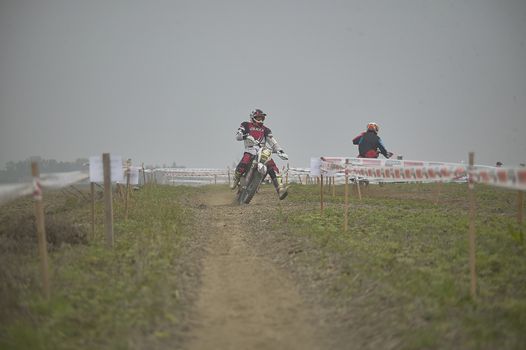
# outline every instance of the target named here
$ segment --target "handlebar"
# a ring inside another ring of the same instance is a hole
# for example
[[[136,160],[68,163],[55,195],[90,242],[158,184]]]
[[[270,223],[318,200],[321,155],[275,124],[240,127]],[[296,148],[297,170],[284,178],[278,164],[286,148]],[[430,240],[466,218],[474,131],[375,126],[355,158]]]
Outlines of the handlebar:
[[[252,142],[252,147],[261,148],[261,147],[265,147],[265,144],[260,143],[259,141],[254,139],[255,138],[250,135],[246,136],[245,140],[248,140]],[[274,152],[272,153],[277,153],[279,157],[283,160],[288,160],[288,156],[286,153],[282,152],[280,154],[279,150],[278,152]]]

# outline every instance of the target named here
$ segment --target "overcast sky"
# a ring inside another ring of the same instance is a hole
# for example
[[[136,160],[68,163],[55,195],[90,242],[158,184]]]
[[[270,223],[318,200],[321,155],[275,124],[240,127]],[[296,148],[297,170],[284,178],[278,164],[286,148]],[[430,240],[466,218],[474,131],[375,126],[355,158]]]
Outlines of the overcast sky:
[[[515,165],[526,161],[526,0],[467,0],[463,1],[429,0],[319,0],[237,0],[142,0],[0,0],[0,169],[9,161],[19,161],[35,155],[66,161],[109,152],[147,164],[177,164],[192,167],[227,167],[239,159],[243,151],[242,143],[234,140],[235,131],[255,107],[268,113],[266,122],[290,158],[290,166],[307,167],[311,156],[357,156],[357,149],[350,141],[371,121],[377,122],[387,149],[408,159],[455,162],[467,159],[468,151],[476,151],[476,163]]]

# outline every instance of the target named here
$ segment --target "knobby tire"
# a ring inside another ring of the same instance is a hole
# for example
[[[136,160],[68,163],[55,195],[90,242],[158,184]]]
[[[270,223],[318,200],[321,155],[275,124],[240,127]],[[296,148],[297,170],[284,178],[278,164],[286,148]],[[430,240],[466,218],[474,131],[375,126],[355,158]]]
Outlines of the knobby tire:
[[[250,182],[246,187],[241,194],[241,203],[249,204],[256,192],[260,184],[262,179],[262,175],[259,172],[255,171],[252,177]]]

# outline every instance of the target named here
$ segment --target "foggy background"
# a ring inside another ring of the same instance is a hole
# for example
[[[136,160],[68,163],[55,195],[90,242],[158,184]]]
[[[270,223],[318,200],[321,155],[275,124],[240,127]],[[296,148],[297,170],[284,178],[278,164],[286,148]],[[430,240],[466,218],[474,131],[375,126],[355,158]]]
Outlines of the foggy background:
[[[526,0],[434,1],[430,0],[340,1],[240,1],[186,0],[146,1],[0,0],[0,165],[34,156],[68,161],[109,152],[133,159],[135,164],[176,164],[191,167],[227,167],[239,160],[244,147],[233,138],[237,128],[255,107],[268,113],[266,122],[290,158],[290,166],[307,167],[311,156],[357,156],[357,147],[350,142],[371,121],[377,122],[387,149],[408,159],[456,162],[467,159],[468,151],[476,151],[476,163],[494,165],[497,160],[511,166],[526,162]]]

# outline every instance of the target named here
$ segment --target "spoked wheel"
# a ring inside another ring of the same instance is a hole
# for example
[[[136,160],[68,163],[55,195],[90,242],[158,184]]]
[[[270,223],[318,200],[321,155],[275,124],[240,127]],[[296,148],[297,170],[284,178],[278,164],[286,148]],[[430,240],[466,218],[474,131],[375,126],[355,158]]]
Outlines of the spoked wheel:
[[[248,204],[249,204],[258,189],[262,179],[262,175],[258,172],[255,172],[253,176],[244,193],[246,193],[243,203]]]
[[[240,183],[238,195],[238,202],[241,206],[241,204],[249,204],[256,192],[260,184],[262,179],[262,175],[257,171],[252,169],[246,177],[242,177]],[[249,179],[247,183],[247,178]]]
[[[242,176],[239,183],[238,188],[236,200],[239,205],[245,204],[244,203],[245,196],[246,190],[246,180],[245,176]]]

